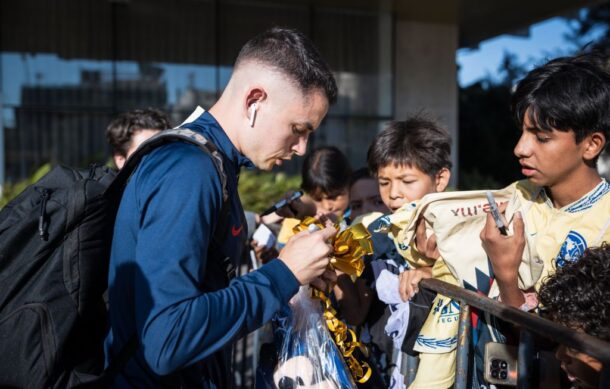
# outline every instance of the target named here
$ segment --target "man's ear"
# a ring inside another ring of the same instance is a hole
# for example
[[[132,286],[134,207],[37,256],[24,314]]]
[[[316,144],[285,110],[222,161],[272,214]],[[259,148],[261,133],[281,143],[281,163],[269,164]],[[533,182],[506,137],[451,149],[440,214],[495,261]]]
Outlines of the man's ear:
[[[451,173],[449,169],[447,168],[443,168],[436,174],[435,179],[435,188],[436,192],[441,192],[445,191],[449,183],[450,177],[451,177]]]
[[[601,132],[594,132],[586,137],[582,142],[586,142],[583,155],[583,158],[588,161],[592,161],[599,156],[603,150],[606,144],[606,140],[605,135]]]
[[[263,87],[253,87],[247,92],[246,96],[244,109],[245,115],[249,117],[249,111],[251,110],[251,106],[256,103],[259,109],[260,108],[259,104],[266,99],[267,95]]]

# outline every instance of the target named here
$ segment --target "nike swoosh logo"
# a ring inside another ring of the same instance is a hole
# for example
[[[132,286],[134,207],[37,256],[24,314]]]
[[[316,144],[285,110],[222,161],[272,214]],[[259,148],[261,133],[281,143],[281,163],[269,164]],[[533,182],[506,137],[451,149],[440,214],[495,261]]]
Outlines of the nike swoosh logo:
[[[237,228],[234,226],[232,226],[231,231],[232,235],[235,237],[237,237],[241,232],[243,228],[243,225]]]

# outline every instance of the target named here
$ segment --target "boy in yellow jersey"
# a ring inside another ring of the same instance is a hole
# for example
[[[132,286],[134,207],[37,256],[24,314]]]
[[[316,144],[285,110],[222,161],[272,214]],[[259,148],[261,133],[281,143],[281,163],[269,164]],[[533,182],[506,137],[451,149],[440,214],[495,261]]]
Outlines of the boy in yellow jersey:
[[[512,99],[512,112],[522,133],[514,151],[528,182],[517,186],[527,205],[514,215],[515,233],[510,236],[500,235],[489,215],[480,239],[492,265],[500,300],[509,305],[529,310],[528,295],[519,287],[520,269],[523,258],[529,254],[524,249],[533,245],[542,268],[534,289],[558,268],[569,262],[577,261],[587,247],[598,246],[605,241],[610,241],[610,184],[600,177],[596,168],[598,158],[610,136],[610,74],[602,68],[600,58],[591,54],[574,57],[558,58],[532,71],[518,84]]]
[[[387,373],[388,360],[395,348],[407,349],[413,355],[413,343],[423,322],[427,317],[433,295],[417,294],[408,304],[402,302],[385,304],[377,299],[391,288],[389,281],[398,282],[397,276],[387,282],[385,277],[403,271],[401,278],[415,280],[431,277],[434,260],[423,260],[417,263],[404,260],[397,250],[398,246],[383,231],[390,214],[379,218],[366,225],[371,233],[375,252],[367,261],[363,276],[354,283],[342,277],[338,277],[338,287],[334,289],[342,312],[349,324],[364,324],[364,338],[372,350],[373,361],[382,373]],[[369,149],[367,158],[370,171],[377,178],[382,201],[392,213],[430,193],[443,192],[447,187],[450,177],[451,159],[451,139],[447,132],[433,121],[421,116],[414,116],[404,121],[394,122],[377,135]],[[392,337],[388,336],[390,325],[410,321],[410,328],[418,328],[409,334],[402,333]],[[400,377],[392,377],[398,381]]]
[[[509,233],[503,236],[491,215],[483,207],[477,216],[475,205],[481,193],[470,192],[456,193],[449,198],[429,198],[424,200],[428,210],[420,210],[430,223],[430,208],[436,206],[435,213],[439,216],[433,229],[444,259],[451,267],[453,274],[475,270],[478,291],[498,298],[505,303],[528,311],[536,307],[535,292],[543,281],[559,267],[578,259],[587,247],[599,246],[602,242],[610,240],[610,185],[600,177],[596,169],[597,158],[606,145],[610,130],[610,74],[599,66],[602,61],[594,55],[583,55],[578,57],[558,58],[530,72],[517,86],[512,99],[512,112],[522,133],[514,151],[528,180],[520,181],[496,193],[504,197],[496,199],[505,204],[500,208],[505,212],[503,221],[509,228]],[[490,385],[484,381],[482,367],[482,351],[488,341],[504,342],[508,341],[500,330],[502,324],[492,317],[481,317],[478,322],[474,321],[475,370],[473,387],[486,388]],[[449,230],[446,216],[441,224],[441,208],[452,202],[455,206],[456,228]],[[426,242],[425,236],[417,241],[422,247],[435,246],[433,237]],[[457,278],[466,288],[470,283],[463,276]],[[403,231],[413,230],[413,217],[409,227],[404,227]],[[471,260],[467,266],[464,251]],[[473,269],[463,269],[474,264]]]

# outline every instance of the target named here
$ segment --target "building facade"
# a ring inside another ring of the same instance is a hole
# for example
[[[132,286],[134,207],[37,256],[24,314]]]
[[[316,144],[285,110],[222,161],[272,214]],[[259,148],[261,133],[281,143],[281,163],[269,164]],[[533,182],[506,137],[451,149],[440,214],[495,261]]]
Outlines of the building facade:
[[[454,166],[458,164],[456,49],[477,45],[482,39],[525,28],[535,21],[590,5],[591,1],[564,0],[532,2],[521,1],[443,0],[429,3],[412,0],[290,0],[1,0],[0,6],[0,182],[21,180],[45,162],[84,165],[92,161],[104,161],[110,154],[103,135],[106,124],[118,113],[134,108],[155,107],[169,111],[175,124],[180,123],[197,104],[207,109],[221,93],[231,73],[232,65],[240,47],[252,36],[275,25],[296,28],[310,36],[336,73],[340,97],[311,141],[313,146],[334,144],[347,154],[354,168],[364,166],[368,145],[376,133],[387,122],[422,110],[437,118],[449,129],[454,141]],[[289,172],[298,172],[298,160],[281,167]]]

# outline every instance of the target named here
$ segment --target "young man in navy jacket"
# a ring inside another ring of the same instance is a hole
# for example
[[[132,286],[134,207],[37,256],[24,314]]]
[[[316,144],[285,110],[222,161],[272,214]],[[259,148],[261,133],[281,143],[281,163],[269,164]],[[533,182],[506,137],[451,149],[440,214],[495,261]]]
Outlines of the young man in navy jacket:
[[[107,365],[114,359],[135,334],[139,343],[137,351],[114,380],[114,387],[153,387],[174,386],[206,388],[232,388],[233,382],[230,362],[232,343],[269,321],[276,311],[296,293],[300,285],[323,282],[325,277],[332,277],[325,271],[331,249],[328,240],[335,232],[332,226],[320,231],[295,235],[280,252],[279,257],[255,271],[229,281],[221,260],[228,257],[235,262],[240,256],[246,234],[242,207],[237,192],[238,175],[242,166],[268,170],[306,151],[308,137],[319,125],[337,94],[335,81],[327,65],[309,39],[294,30],[274,28],[250,40],[239,53],[231,79],[218,102],[210,109],[183,126],[202,134],[219,149],[227,178],[229,222],[220,245],[212,243],[223,205],[223,189],[220,176],[210,156],[193,145],[176,142],[157,148],[145,157],[133,175],[123,195],[115,226],[109,276],[110,329],[105,346]]]

